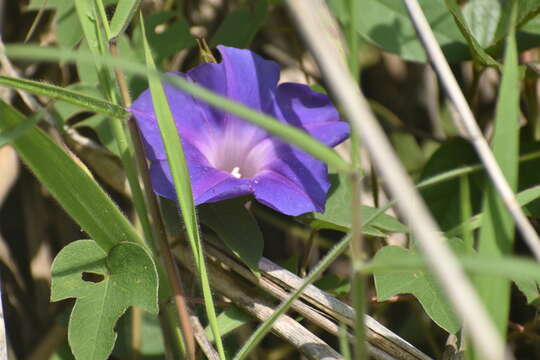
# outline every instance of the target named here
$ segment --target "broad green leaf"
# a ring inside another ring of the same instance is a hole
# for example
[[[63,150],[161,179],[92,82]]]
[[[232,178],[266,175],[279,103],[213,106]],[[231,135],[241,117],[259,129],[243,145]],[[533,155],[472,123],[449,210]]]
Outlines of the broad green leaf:
[[[33,126],[12,143],[21,158],[25,163],[68,213],[103,249],[108,250],[118,243],[123,241],[142,242],[133,228],[117,207],[93,179],[71,158],[40,129]],[[24,116],[0,100],[0,131],[5,132],[15,128],[25,121]]]
[[[478,43],[484,49],[493,44],[500,20],[503,5],[500,1],[486,0],[469,0],[462,9],[463,17],[468,27],[470,34]]]
[[[351,216],[350,205],[352,193],[349,182],[345,174],[329,174],[331,186],[328,192],[328,196],[324,214],[314,212],[305,214],[297,217],[298,220],[309,225],[315,229],[331,229],[345,232],[349,231],[351,224]],[[376,218],[366,227],[361,230],[366,235],[379,237],[385,235],[384,232],[407,232],[408,228],[391,216],[383,213]],[[375,213],[378,209],[366,206],[362,206],[361,211],[361,217],[363,221]]]
[[[159,65],[165,58],[174,54],[184,49],[194,46],[196,42],[189,30],[189,25],[186,20],[182,18],[173,21],[178,13],[172,12],[160,12],[151,15],[145,18],[145,32],[150,46],[155,57],[155,62]],[[133,47],[142,55],[141,58],[144,58],[144,47],[141,30],[138,28],[134,30],[133,39]]]
[[[117,5],[112,19],[110,24],[111,30],[111,39],[117,38],[121,34],[123,33],[129,24],[140,4],[141,0],[119,0]]]
[[[199,217],[200,221],[212,229],[234,254],[252,270],[256,275],[260,274],[258,267],[259,262],[262,256],[264,247],[264,241],[263,236],[257,222],[253,216],[245,207],[245,198],[234,199],[200,205],[198,208]]]
[[[395,132],[390,135],[390,139],[403,165],[409,174],[416,175],[423,167],[426,160],[421,148],[413,135],[403,132]]]
[[[217,320],[218,325],[223,336],[233,331],[251,321],[252,319],[250,316],[240,309],[235,306],[230,305],[223,312],[218,315]],[[214,338],[213,334],[210,328],[208,326],[205,330],[205,333],[209,340],[209,341],[213,342]]]
[[[81,27],[75,8],[71,6],[58,10],[56,15],[57,29],[56,34],[58,43],[62,46],[68,48],[72,48],[82,39],[83,35]]]
[[[512,190],[516,190],[518,185],[519,131],[519,123],[520,103],[518,58],[514,27],[515,21],[511,21],[509,34],[507,38],[506,49],[499,95],[497,102],[492,149],[495,157]],[[501,257],[512,252],[514,237],[514,222],[492,184],[488,184],[484,192],[483,207],[483,215],[478,242],[478,251],[481,256]],[[510,284],[507,280],[495,279],[491,277],[478,277],[475,282],[480,296],[484,301],[487,311],[492,317],[501,334],[506,334],[510,302]],[[514,5],[513,11],[514,17],[516,9]]]
[[[358,8],[360,21],[355,26],[360,35],[374,44],[385,50],[399,55],[406,60],[422,62],[426,61],[425,51],[417,38],[415,31],[402,0],[370,0],[362,3]],[[470,58],[467,44],[451,16],[445,8],[443,0],[420,0],[419,2],[448,61],[457,62]],[[337,16],[341,14],[340,21],[346,24],[349,17],[338,11]]]
[[[453,16],[455,21],[467,42],[472,53],[473,58],[479,63],[485,66],[500,66],[484,49],[478,42],[477,40],[471,32],[467,23],[456,0],[445,0],[446,5],[448,9]]]
[[[250,3],[245,7],[240,7],[228,14],[220,25],[210,43],[211,46],[214,47],[220,44],[239,48],[248,48],[255,35],[264,22],[266,17],[268,5],[267,0],[258,0]]]
[[[528,280],[530,281],[522,280],[513,280],[519,290],[525,295],[528,304],[531,304],[538,300],[540,296],[539,286],[539,282],[535,280]]]
[[[462,218],[460,200],[460,189],[459,180],[456,176],[454,179],[436,184],[422,190],[421,193],[427,205],[443,231],[450,229],[458,225],[462,222]],[[423,169],[420,181],[427,179],[450,170],[477,163],[477,156],[474,150],[468,142],[464,140],[449,140],[436,150]],[[470,175],[471,197],[471,201],[473,212],[479,212],[480,198],[483,175],[481,174]]]
[[[459,330],[461,325],[452,310],[443,292],[440,288],[434,276],[424,269],[410,270],[412,269],[403,269],[401,270],[376,270],[373,272],[378,301],[384,301],[398,294],[411,294],[415,296],[431,319],[438,325],[450,333],[455,333]],[[395,246],[387,246],[379,250],[373,259],[374,263],[388,263],[417,256],[414,251]],[[466,253],[468,251],[462,241],[458,239],[450,239],[449,244],[454,251],[458,254]]]
[[[63,248],[56,257],[52,266],[51,300],[56,301],[71,298],[77,298],[71,314],[68,331],[68,339],[73,353],[78,360],[106,360],[111,353],[116,339],[115,324],[129,306],[138,306],[151,313],[157,314],[158,275],[151,257],[139,244],[124,242],[118,243],[107,253],[92,240],[79,240]],[[90,277],[94,280],[84,280]]]
[[[89,117],[84,120],[77,123],[72,127],[79,128],[86,127],[90,128],[95,131],[102,145],[106,147],[110,151],[120,157],[121,155],[118,149],[116,141],[111,131],[111,128],[109,122],[112,121],[117,121],[117,120],[108,118],[100,114],[96,114]]]
[[[77,91],[67,89],[53,85],[35,81],[9,77],[0,75],[0,84],[3,85],[27,91],[32,93],[67,102],[74,105],[82,107],[84,109],[119,119],[126,119],[130,115],[124,108],[101,99],[89,96]]]

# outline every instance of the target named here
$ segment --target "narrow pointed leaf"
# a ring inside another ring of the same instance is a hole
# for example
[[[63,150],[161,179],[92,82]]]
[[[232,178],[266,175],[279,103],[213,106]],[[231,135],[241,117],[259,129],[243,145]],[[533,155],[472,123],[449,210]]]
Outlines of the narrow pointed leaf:
[[[13,145],[21,158],[43,184],[51,193],[66,211],[103,249],[107,250],[122,241],[142,242],[133,228],[117,207],[93,179],[71,158],[41,130],[34,126],[13,141]],[[25,121],[25,117],[7,104],[0,100],[0,129],[1,133],[14,129]]]
[[[84,109],[119,119],[124,119],[129,117],[129,113],[122,107],[111,103],[104,100],[92,97],[79,92],[53,85],[35,81],[16,78],[0,75],[0,85],[3,85],[23,90],[38,95],[45,96],[49,98],[64,101],[74,105],[79,106]]]

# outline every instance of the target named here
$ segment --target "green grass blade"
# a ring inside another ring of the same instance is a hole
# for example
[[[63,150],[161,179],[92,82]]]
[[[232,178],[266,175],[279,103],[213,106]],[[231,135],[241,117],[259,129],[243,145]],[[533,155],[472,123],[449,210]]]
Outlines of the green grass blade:
[[[133,228],[117,207],[94,180],[71,158],[62,150],[41,130],[34,126],[14,140],[12,144],[21,158],[25,163],[68,213],[103,249],[107,251],[120,241],[129,241],[141,243],[141,240]],[[9,131],[17,127],[25,121],[25,117],[7,104],[0,100],[0,132]]]
[[[162,79],[211,105],[226,111],[265,129],[270,133],[296,146],[322,161],[338,170],[349,171],[349,164],[332,149],[323,144],[297,128],[283,123],[272,117],[249,108],[219,95],[196,84],[187,81],[180,77],[173,77],[161,74]],[[5,53],[14,58],[49,61],[59,61],[73,63],[77,61],[88,63],[93,63],[91,55],[81,51],[77,52],[67,49],[60,49],[44,48],[26,45],[8,45]],[[100,61],[104,64],[121,68],[130,73],[146,76],[150,73],[156,74],[156,71],[150,71],[145,67],[133,60],[114,58],[107,56],[100,56]]]
[[[63,101],[79,106],[87,110],[115,118],[120,119],[126,119],[130,116],[129,112],[120,106],[107,101],[89,96],[78,92],[53,85],[35,81],[11,77],[0,75],[0,85],[2,85],[23,90],[38,95],[45,96],[52,99]]]
[[[109,36],[109,40],[113,40],[123,33],[129,24],[140,4],[142,0],[119,0],[117,5],[112,19],[110,24],[111,32]]]
[[[173,179],[178,201],[188,237],[200,278],[207,315],[213,332],[219,355],[222,360],[226,358],[217,323],[217,318],[207,273],[196,214],[189,174],[180,138],[159,76],[153,71],[148,76],[151,95],[162,139],[167,155],[167,159]],[[155,66],[150,48],[144,32],[144,23],[141,15],[140,19],[146,60],[149,69],[155,70]]]
[[[514,256],[492,257],[485,257],[477,255],[463,255],[458,257],[459,260],[465,270],[474,274],[489,276],[507,280],[540,281],[540,263],[530,259]],[[362,271],[368,274],[380,271],[391,272],[399,272],[405,269],[412,270],[420,270],[428,268],[427,262],[419,255],[414,255],[399,259],[393,258],[385,261],[377,259],[366,264]]]
[[[501,169],[513,191],[517,188],[519,145],[519,83],[518,55],[513,22],[507,38],[502,77],[496,111],[494,134],[492,145],[494,155]],[[497,258],[512,252],[514,237],[514,223],[503,202],[499,197],[495,188],[490,183],[484,193],[482,222],[478,244],[479,255]],[[480,295],[484,302],[488,312],[492,317],[498,329],[503,336],[506,334],[510,302],[510,282],[506,280],[496,279],[492,277],[479,277],[475,281]],[[515,18],[515,7],[513,17]]]
[[[27,119],[11,130],[5,131],[0,132],[0,148],[5,145],[13,142],[33,126],[37,124],[43,115],[43,111],[33,114]]]
[[[118,100],[112,79],[111,70],[106,65],[101,62],[101,58],[108,54],[108,47],[103,35],[103,31],[109,34],[109,25],[106,17],[103,2],[99,0],[90,1],[84,0],[75,0],[75,5],[79,19],[83,29],[84,35],[92,54],[89,58],[93,59],[96,67],[100,84],[106,98],[113,104],[118,104]],[[135,160],[135,151],[131,139],[127,136],[124,122],[112,120],[109,124],[110,129],[114,137],[132,194],[133,198],[133,202],[137,215],[140,220],[145,239],[148,243],[152,243],[153,236],[147,212],[146,205],[139,181]]]

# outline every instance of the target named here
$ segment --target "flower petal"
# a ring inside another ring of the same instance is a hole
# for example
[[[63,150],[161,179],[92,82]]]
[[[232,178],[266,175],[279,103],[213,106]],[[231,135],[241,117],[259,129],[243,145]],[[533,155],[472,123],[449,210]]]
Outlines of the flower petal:
[[[203,154],[195,147],[185,141],[183,145],[190,177],[195,205],[207,202],[213,202],[237,197],[247,195],[253,192],[250,179],[238,179],[234,177],[229,173],[217,169],[211,166]],[[150,171],[150,175],[154,191],[159,195],[170,199],[176,201],[176,196],[172,176],[167,161],[152,161]]]
[[[323,212],[327,192],[330,186],[327,175],[327,168],[323,163],[303,152],[283,143],[275,148],[277,158],[265,165],[264,169],[255,179],[254,184],[255,196],[258,201],[282,213],[295,216],[312,211]]]
[[[203,150],[211,147],[215,143],[214,139],[220,135],[220,118],[214,113],[208,111],[208,107],[203,107],[189,95],[169,84],[163,83],[164,88],[174,121],[183,139],[185,139],[198,146]],[[129,109],[133,114],[136,120],[142,135],[147,155],[150,160],[165,160],[166,156],[153,106],[150,90],[146,90],[140,95]],[[174,76],[185,76],[182,74],[168,74]]]
[[[344,141],[348,136],[350,131],[349,126],[346,122],[341,121],[338,113],[328,96],[313,91],[306,85],[294,83],[281,83],[277,89],[274,108],[274,115],[279,119],[295,126],[303,128],[318,140],[332,147]]]

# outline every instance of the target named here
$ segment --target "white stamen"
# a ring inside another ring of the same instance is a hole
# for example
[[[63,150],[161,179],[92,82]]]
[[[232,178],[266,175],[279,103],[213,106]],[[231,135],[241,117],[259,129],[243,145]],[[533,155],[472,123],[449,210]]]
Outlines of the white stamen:
[[[242,175],[241,175],[239,167],[234,167],[231,172],[231,175],[236,178],[238,179],[242,177]]]

